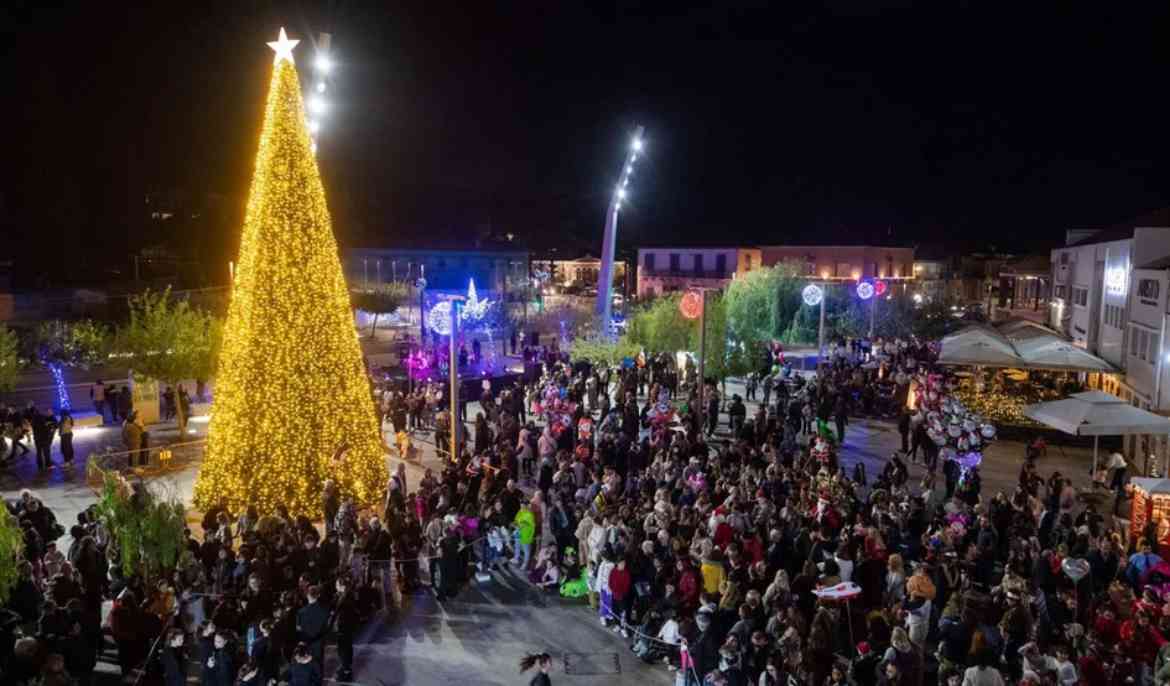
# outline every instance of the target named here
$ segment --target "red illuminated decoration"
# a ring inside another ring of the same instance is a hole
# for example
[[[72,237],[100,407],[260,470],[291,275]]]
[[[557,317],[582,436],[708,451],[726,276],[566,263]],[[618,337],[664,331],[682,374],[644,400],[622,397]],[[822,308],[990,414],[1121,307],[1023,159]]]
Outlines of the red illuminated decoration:
[[[874,288],[876,295],[880,296],[885,294],[887,290],[887,283],[881,280],[877,280],[874,284]]]
[[[682,296],[679,307],[681,314],[688,319],[694,320],[698,318],[702,313],[703,302],[701,293],[697,291],[691,291]]]
[[[1157,543],[1155,551],[1164,557],[1170,553],[1170,479],[1138,478],[1132,479],[1128,487],[1132,495],[1130,526],[1130,536],[1135,540],[1144,536],[1146,527],[1153,521],[1154,527],[1154,537]]]

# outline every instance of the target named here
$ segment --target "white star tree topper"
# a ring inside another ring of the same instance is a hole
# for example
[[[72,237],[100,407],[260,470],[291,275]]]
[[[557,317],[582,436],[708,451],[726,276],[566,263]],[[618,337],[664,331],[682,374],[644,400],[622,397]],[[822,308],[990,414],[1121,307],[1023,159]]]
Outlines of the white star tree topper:
[[[282,26],[279,31],[279,37],[277,41],[267,42],[268,46],[275,51],[274,65],[279,65],[283,59],[287,59],[290,63],[295,64],[295,62],[292,51],[300,41],[298,40],[290,40],[287,35],[285,30]]]

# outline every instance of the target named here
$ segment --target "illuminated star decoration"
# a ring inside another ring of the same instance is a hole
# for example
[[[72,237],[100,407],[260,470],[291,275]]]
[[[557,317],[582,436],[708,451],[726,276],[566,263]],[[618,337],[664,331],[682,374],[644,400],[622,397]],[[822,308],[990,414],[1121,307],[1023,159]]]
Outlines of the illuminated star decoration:
[[[290,40],[287,35],[285,29],[281,27],[279,33],[279,37],[277,41],[267,42],[268,46],[275,51],[274,65],[279,65],[282,60],[286,59],[291,63],[295,64],[292,50],[301,41],[297,40]]]

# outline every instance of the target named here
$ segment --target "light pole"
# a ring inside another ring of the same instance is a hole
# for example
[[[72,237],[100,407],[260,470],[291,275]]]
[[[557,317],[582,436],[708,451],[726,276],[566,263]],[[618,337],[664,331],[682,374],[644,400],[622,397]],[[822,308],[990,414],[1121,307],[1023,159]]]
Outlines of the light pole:
[[[621,180],[615,190],[607,210],[602,250],[596,306],[595,311],[600,315],[603,329],[608,335],[611,319],[612,297],[612,285],[614,269],[617,218],[623,201],[626,196],[628,183],[632,175],[634,164],[643,147],[643,139],[644,127],[638,125],[620,175]]]
[[[696,415],[698,419],[699,432],[703,433],[705,425],[704,418],[705,402],[705,357],[707,293],[709,289],[699,288],[687,292],[680,301],[679,306],[680,312],[685,318],[693,320],[698,318],[700,327],[699,336],[698,393]]]
[[[426,323],[424,315],[424,300],[425,290],[427,283],[425,278],[420,276],[415,283],[416,289],[418,293],[420,333],[419,348],[421,351],[425,345]]]
[[[819,284],[814,282],[807,285],[802,291],[802,298],[805,304],[811,307],[819,305],[818,350],[817,365],[819,366],[823,359],[825,348],[824,344],[825,324],[825,296],[824,289],[827,284]]]
[[[458,367],[456,339],[458,335],[459,313],[462,296],[453,296],[450,300],[450,333],[449,352],[450,414],[450,449],[451,461],[454,463],[458,461],[458,427],[461,423],[458,416]]]

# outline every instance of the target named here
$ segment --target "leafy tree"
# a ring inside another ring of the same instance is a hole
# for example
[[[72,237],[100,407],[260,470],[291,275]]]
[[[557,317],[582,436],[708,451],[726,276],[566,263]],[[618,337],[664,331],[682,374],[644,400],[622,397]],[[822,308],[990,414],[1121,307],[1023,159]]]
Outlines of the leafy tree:
[[[877,307],[873,313],[874,335],[878,337],[889,338],[909,335],[913,330],[917,315],[912,298],[905,295],[894,296],[888,299],[875,297],[868,300],[861,300],[847,291],[845,299],[834,302],[831,315],[827,310],[827,326],[837,337],[863,337],[868,335],[870,328],[871,308]]]
[[[186,511],[182,501],[173,494],[167,495],[156,492],[153,487],[141,481],[133,484],[115,470],[103,470],[90,461],[90,475],[96,480],[100,479],[102,486],[96,506],[97,517],[111,537],[110,545],[117,548],[123,572],[128,577],[138,575],[150,585],[168,571],[175,568],[183,551],[183,532],[186,525]]]
[[[381,315],[390,315],[394,313],[411,298],[410,292],[406,285],[398,282],[394,282],[379,285],[372,288],[351,291],[351,298],[354,308],[373,314],[373,320],[370,333],[370,338],[374,337],[378,320]]]
[[[627,336],[629,341],[655,352],[670,352],[689,349],[691,331],[697,331],[697,324],[681,315],[679,308],[680,296],[676,294],[655,299],[642,307],[629,317],[627,327]]]
[[[71,321],[54,320],[41,323],[35,330],[30,340],[32,357],[52,374],[56,387],[55,411],[70,410],[71,406],[64,378],[64,368],[88,368],[105,360],[109,338],[108,331],[102,326],[90,320]]]
[[[19,580],[18,565],[23,560],[24,544],[24,536],[18,521],[6,508],[0,508],[0,604],[6,604],[10,597],[11,591]]]
[[[800,293],[809,281],[799,276],[800,270],[796,264],[780,263],[775,266],[754,270],[731,282],[726,292],[727,318],[733,338],[746,344],[758,345],[781,339],[786,330],[790,327],[795,314],[803,305]]]
[[[205,380],[214,374],[217,355],[222,335],[222,320],[209,313],[191,306],[187,300],[172,298],[169,289],[161,292],[148,291],[129,300],[130,314],[127,324],[118,330],[117,337],[119,348],[132,356],[134,374],[158,380],[173,386],[187,379]],[[187,418],[181,403],[177,403],[180,436],[185,432]]]
[[[0,325],[0,393],[10,392],[15,386],[20,367],[20,347],[19,340],[16,334],[4,325]]]
[[[624,358],[636,356],[642,348],[625,337],[614,340],[604,336],[596,335],[576,338],[572,343],[571,356],[573,360],[584,360],[596,365],[618,366]]]

